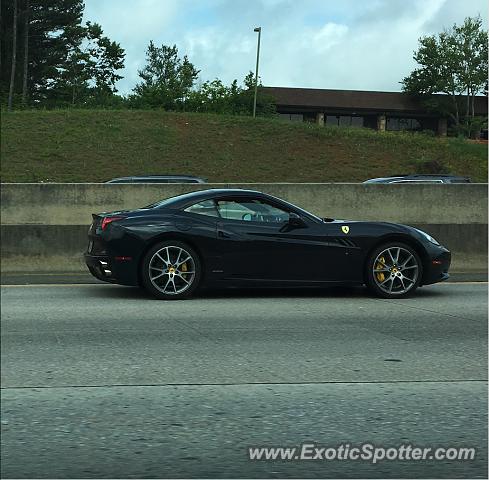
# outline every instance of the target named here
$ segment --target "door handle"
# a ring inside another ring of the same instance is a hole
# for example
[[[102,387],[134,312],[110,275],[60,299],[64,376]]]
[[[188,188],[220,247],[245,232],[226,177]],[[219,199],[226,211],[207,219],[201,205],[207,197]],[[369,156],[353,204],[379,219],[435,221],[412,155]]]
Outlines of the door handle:
[[[220,230],[218,230],[218,237],[221,238],[230,238],[230,235],[229,235],[224,232]]]

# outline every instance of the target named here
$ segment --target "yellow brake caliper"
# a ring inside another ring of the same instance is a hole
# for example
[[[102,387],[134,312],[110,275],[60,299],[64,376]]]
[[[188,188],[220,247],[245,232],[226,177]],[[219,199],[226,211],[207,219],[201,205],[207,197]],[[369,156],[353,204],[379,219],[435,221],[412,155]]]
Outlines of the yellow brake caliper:
[[[375,269],[381,269],[385,268],[385,261],[384,257],[380,257],[377,264],[376,263]],[[385,276],[384,272],[377,272],[376,275],[377,279],[379,282],[383,282],[385,280]]]
[[[188,268],[187,269],[186,261],[183,265],[182,263],[181,269],[182,273],[183,273],[187,272]]]

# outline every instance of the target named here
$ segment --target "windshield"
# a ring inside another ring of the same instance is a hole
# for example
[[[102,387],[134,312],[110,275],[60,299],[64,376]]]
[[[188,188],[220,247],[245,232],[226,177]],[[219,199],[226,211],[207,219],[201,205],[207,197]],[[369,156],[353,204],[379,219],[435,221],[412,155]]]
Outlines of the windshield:
[[[311,217],[319,222],[324,222],[324,220],[316,215],[312,214],[312,213],[301,208],[291,203],[276,197],[275,197],[271,195],[268,196],[278,201],[282,204],[284,204],[288,206],[292,209],[304,214],[307,216]]]

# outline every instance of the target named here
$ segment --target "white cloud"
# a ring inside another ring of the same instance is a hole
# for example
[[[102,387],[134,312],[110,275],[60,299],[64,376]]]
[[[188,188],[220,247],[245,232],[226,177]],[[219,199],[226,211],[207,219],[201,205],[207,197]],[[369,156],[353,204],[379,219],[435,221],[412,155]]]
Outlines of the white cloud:
[[[119,42],[126,51],[125,79],[118,84],[122,92],[128,92],[137,80],[137,69],[143,67],[146,46],[151,38],[155,43],[176,44],[182,54],[188,54],[190,59],[201,71],[202,80],[220,78],[227,83],[238,77],[240,81],[249,70],[254,70],[256,51],[256,35],[252,28],[259,25],[263,27],[260,66],[260,75],[265,85],[283,86],[380,90],[400,90],[399,81],[415,67],[412,58],[419,36],[436,33],[456,22],[461,23],[465,17],[480,14],[487,23],[486,2],[481,0],[286,0],[86,0],[86,18],[100,23],[110,38]]]
[[[314,30],[310,28],[308,30],[302,37],[301,47],[305,50],[313,50],[319,54],[321,54],[335,46],[339,46],[345,39],[349,29],[346,25],[340,25],[333,23],[327,23],[319,29]]]

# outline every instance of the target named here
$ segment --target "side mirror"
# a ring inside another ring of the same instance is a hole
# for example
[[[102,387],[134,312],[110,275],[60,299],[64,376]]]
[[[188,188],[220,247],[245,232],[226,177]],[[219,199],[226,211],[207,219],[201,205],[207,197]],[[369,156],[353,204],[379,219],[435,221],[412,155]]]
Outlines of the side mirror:
[[[291,227],[296,228],[302,228],[306,227],[306,224],[304,220],[297,214],[293,212],[292,211],[289,215],[288,225]]]

